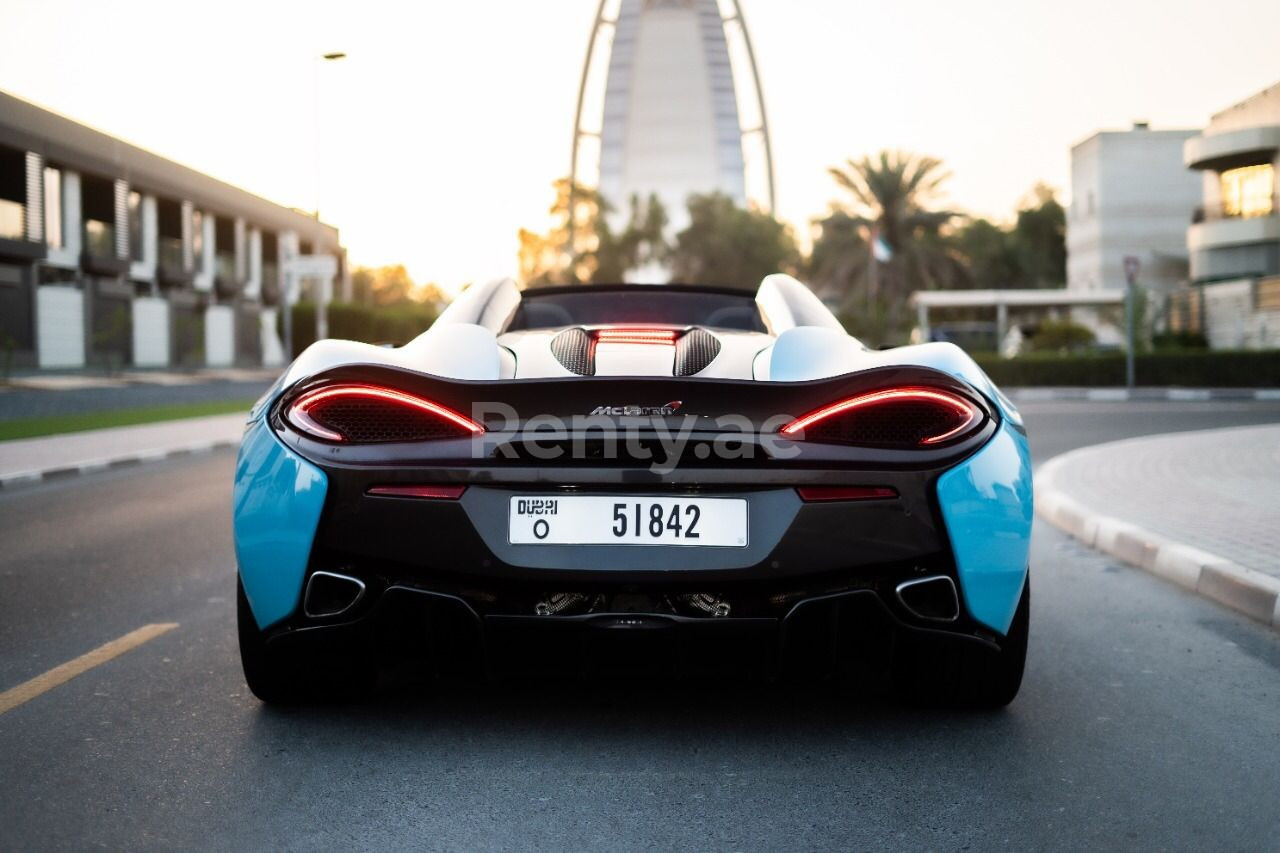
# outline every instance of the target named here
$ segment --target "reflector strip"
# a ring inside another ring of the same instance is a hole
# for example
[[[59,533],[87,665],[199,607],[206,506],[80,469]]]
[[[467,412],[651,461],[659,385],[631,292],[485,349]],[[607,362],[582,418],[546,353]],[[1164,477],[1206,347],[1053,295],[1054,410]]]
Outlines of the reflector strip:
[[[398,497],[409,498],[457,500],[464,493],[466,486],[462,485],[387,485],[371,487],[366,494],[373,496]]]
[[[780,433],[788,436],[803,432],[807,428],[826,419],[863,408],[895,401],[928,401],[950,408],[965,419],[960,425],[942,434],[922,439],[921,444],[939,443],[965,431],[978,419],[980,413],[976,406],[956,395],[943,391],[925,388],[903,388],[870,393],[840,401],[814,411],[782,427]]]
[[[849,501],[887,499],[897,498],[898,494],[896,490],[890,487],[848,486],[803,486],[796,489],[801,499],[807,502],[836,501]]]

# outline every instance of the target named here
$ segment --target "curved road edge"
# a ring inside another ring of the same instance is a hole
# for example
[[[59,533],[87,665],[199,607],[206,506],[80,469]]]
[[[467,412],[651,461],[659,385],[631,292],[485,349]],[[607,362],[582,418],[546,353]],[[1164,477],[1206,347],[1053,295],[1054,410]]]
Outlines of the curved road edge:
[[[1055,481],[1060,472],[1100,449],[1149,440],[1153,435],[1077,449],[1052,458],[1039,466],[1035,473],[1035,501],[1037,515],[1086,545],[1235,610],[1280,631],[1280,579],[1241,565],[1231,560],[1091,508],[1061,489]]]

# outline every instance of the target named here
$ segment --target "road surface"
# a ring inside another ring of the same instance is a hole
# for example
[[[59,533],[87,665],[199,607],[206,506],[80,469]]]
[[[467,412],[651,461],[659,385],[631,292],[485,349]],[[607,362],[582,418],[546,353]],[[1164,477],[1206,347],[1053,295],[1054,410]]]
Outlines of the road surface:
[[[0,849],[113,847],[117,848],[308,849],[341,847],[483,849],[603,847],[729,849],[859,848],[1010,849],[1074,847],[1276,849],[1280,824],[1280,635],[1137,570],[1119,567],[1039,522],[1034,536],[1031,652],[1022,694],[999,714],[928,711],[761,686],[504,686],[396,694],[353,705],[273,711],[256,702],[244,686],[236,653],[230,511],[231,451],[60,481],[0,494],[0,692],[144,626],[179,625],[0,715]],[[1280,403],[1029,403],[1024,406],[1037,460],[1080,446],[1139,434],[1280,421]]]

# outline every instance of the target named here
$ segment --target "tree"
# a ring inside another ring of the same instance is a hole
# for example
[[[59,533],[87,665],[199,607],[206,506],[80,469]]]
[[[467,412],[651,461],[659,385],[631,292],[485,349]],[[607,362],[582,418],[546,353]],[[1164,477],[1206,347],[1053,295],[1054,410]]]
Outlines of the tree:
[[[730,197],[718,193],[691,196],[688,203],[690,225],[678,234],[669,258],[673,281],[692,284],[718,284],[753,289],[769,274],[794,271],[799,267],[800,255],[789,228],[767,213],[737,207]]]
[[[1065,210],[1056,199],[1054,190],[1041,182],[1032,191],[1031,197],[1020,206],[1013,232],[1015,249],[1023,276],[1023,287],[1064,287],[1066,278]]]
[[[389,265],[375,268],[367,267],[355,267],[352,272],[352,289],[354,301],[368,303],[381,306],[400,305],[420,301],[417,296],[417,288],[403,265]]]
[[[963,285],[969,287],[998,289],[1023,286],[1023,271],[1019,254],[1011,231],[982,218],[976,218],[968,221],[954,232],[953,243],[962,258],[967,273]]]
[[[571,193],[569,177],[554,181],[555,198],[548,212],[552,219],[551,229],[545,234],[523,229],[518,232],[519,246],[518,262],[520,279],[528,286],[559,285],[589,281],[595,268],[595,254],[600,242],[599,228],[604,227],[603,222],[607,207],[597,192],[579,185]],[[574,233],[571,241],[569,230],[569,207],[571,194],[574,204]]]
[[[846,213],[866,229],[868,246],[861,290],[865,296],[865,310],[883,314],[885,327],[880,332],[887,337],[903,330],[905,304],[912,290],[951,287],[963,278],[963,268],[953,246],[946,240],[946,227],[959,215],[952,211],[931,209],[949,175],[936,158],[894,151],[881,151],[877,156],[847,161],[846,167],[828,169],[835,182],[852,196],[852,204]]]
[[[620,234],[613,233],[609,221],[613,208],[597,191],[579,186],[573,193],[575,208],[574,224],[575,240],[569,240],[568,209],[570,199],[568,178],[555,181],[556,198],[549,212],[552,218],[552,228],[545,235],[525,229],[519,231],[519,267],[521,280],[528,286],[613,282],[622,282],[629,271],[647,263],[664,261],[667,249],[663,233],[668,220],[664,208],[654,194],[643,200],[634,196],[630,202],[630,221]]]
[[[865,273],[869,258],[866,227],[862,220],[837,209],[824,219],[814,220],[812,224],[817,230],[810,255],[805,266],[806,277],[813,290],[827,302],[838,306],[862,297],[865,304],[865,295],[857,289],[866,285],[867,278]]]

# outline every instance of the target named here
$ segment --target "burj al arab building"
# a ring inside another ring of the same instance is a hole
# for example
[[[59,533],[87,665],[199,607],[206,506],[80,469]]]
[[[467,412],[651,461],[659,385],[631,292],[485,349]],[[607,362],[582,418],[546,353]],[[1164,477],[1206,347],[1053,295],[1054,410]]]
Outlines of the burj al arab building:
[[[753,50],[738,0],[602,0],[596,15],[583,72],[574,131],[571,175],[578,186],[596,186],[624,223],[632,196],[658,196],[667,213],[672,234],[688,222],[687,197],[696,193],[722,192],[740,204],[773,210],[773,171],[767,122]]]

